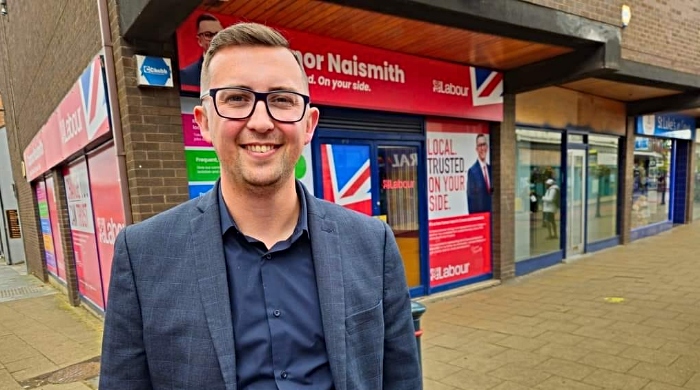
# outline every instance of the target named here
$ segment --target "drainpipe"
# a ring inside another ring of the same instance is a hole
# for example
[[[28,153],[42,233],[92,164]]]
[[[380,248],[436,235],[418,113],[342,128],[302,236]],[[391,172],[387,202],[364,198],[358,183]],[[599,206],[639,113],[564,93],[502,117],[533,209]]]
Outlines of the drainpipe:
[[[125,224],[128,225],[133,222],[127,174],[126,154],[124,150],[124,144],[121,121],[121,114],[120,112],[113,52],[113,45],[109,20],[108,7],[107,0],[97,0],[101,35],[102,47],[105,53],[104,59],[109,107],[111,113],[113,138],[116,152],[121,188],[123,209],[124,209]]]

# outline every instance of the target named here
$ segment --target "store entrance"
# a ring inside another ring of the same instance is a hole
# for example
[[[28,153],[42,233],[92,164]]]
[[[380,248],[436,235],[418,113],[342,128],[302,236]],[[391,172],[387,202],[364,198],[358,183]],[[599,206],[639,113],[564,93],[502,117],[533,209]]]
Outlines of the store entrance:
[[[584,253],[585,243],[586,195],[586,151],[583,149],[569,149],[567,152],[567,199],[566,256],[578,255]]]
[[[318,182],[317,194],[324,199],[387,222],[395,235],[404,263],[408,284],[411,289],[420,289],[422,285],[421,258],[421,242],[419,189],[424,188],[419,169],[419,161],[422,155],[422,143],[418,141],[373,140],[346,138],[318,138],[316,155],[320,157],[320,178]]]

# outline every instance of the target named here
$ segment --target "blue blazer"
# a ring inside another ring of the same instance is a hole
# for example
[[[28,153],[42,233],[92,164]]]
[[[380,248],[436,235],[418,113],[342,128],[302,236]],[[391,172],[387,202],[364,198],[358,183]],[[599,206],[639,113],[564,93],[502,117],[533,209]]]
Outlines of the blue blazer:
[[[195,86],[199,87],[200,85],[201,72],[203,64],[203,57],[200,57],[200,59],[181,69],[180,72],[180,84],[185,85]]]
[[[491,193],[487,187],[486,182],[478,160],[468,169],[467,186],[467,192],[468,210],[470,214],[486,212],[491,212],[492,201],[491,197]],[[490,164],[487,164],[487,169],[492,189],[493,187],[491,168]]]
[[[117,237],[104,326],[100,383],[100,389],[179,389],[236,390],[236,359],[246,359],[235,355],[233,328],[217,196],[218,186],[206,194],[137,224],[126,227]],[[422,379],[403,264],[392,231],[386,223],[314,197],[304,188],[307,201],[309,230],[327,351],[335,390],[422,389]]]

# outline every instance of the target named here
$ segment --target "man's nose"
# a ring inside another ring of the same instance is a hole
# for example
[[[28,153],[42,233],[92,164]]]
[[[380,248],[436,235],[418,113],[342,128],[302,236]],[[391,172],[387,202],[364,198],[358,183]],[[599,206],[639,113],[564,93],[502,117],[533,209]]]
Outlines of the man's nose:
[[[256,101],[253,112],[247,123],[247,127],[255,131],[262,132],[266,132],[274,128],[274,124],[272,119],[269,115],[267,111],[266,106],[264,101]]]

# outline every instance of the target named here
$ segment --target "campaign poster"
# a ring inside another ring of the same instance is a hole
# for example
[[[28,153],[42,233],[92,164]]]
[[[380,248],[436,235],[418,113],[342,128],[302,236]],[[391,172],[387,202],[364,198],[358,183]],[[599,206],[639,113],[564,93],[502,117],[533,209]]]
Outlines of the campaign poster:
[[[104,307],[100,265],[96,239],[88,173],[86,161],[82,158],[64,169],[64,177],[71,232],[80,294],[97,306],[103,309]]]
[[[426,140],[428,180],[429,252],[430,276],[430,288],[475,277],[491,272],[491,214],[492,194],[489,137],[489,128],[487,123],[444,119],[428,119],[426,124],[427,134]]]
[[[493,70],[473,67],[395,52],[281,27],[270,25],[280,31],[290,43],[290,47],[307,74],[311,100],[314,104],[395,112],[496,121],[501,121],[503,116],[503,74]],[[207,13],[198,8],[176,30],[181,91],[198,93],[200,89],[200,79],[203,55],[217,32],[242,20],[236,16]]]
[[[63,241],[59,224],[59,219],[55,186],[54,179],[50,177],[46,179],[46,189],[48,209],[51,226],[51,230],[53,241],[54,252],[56,260],[57,274],[58,279],[65,282],[65,259],[63,249]]]
[[[36,185],[35,190],[39,211],[42,236],[44,244],[44,251],[46,264],[48,272],[56,276],[58,273],[54,248],[48,204],[47,199],[46,187],[44,181],[40,180]]]
[[[92,204],[93,208],[97,235],[97,248],[101,265],[101,274],[105,307],[108,303],[108,293],[115,240],[118,234],[125,226],[125,216],[122,198],[122,190],[114,144],[110,143],[95,153],[88,156],[88,163],[90,182],[90,190],[93,200]]]
[[[186,165],[188,176],[189,191],[190,199],[199,197],[209,191],[220,177],[220,163],[212,145],[203,139],[198,125],[195,120],[193,112],[195,106],[199,104],[199,99],[181,97],[181,112]],[[304,148],[295,168],[295,176],[313,195],[314,187],[312,163],[311,144],[307,144]]]

